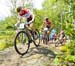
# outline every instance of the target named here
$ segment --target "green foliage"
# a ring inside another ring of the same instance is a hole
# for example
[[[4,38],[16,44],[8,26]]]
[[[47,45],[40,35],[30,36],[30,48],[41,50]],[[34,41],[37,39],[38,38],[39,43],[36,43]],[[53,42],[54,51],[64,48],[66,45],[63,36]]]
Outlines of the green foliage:
[[[75,62],[75,55],[69,55],[64,59],[70,62]]]
[[[43,24],[44,16],[45,12],[44,14],[43,10],[36,10],[35,8],[34,12],[35,16],[35,28],[39,28],[39,30],[42,24]]]
[[[16,22],[16,18],[12,16],[11,17],[7,17],[5,20],[0,22],[0,31],[7,30],[14,30],[14,25]]]
[[[6,47],[6,45],[4,41],[0,41],[0,50],[4,50]]]
[[[73,40],[69,43],[71,44],[68,46],[70,50],[71,55],[75,55],[75,40]]]
[[[56,57],[54,60],[54,65],[58,65],[59,63],[59,59]]]
[[[59,61],[55,61],[61,64],[64,63],[75,63],[75,40],[70,40],[72,41],[61,48],[64,50],[66,50],[63,55],[58,55],[57,54],[56,59],[59,59]]]
[[[6,36],[8,35],[4,36],[6,35],[2,36],[0,36],[0,50],[3,50],[11,46],[13,46],[14,35],[10,36],[12,35]],[[10,39],[10,40],[9,41],[9,39]]]

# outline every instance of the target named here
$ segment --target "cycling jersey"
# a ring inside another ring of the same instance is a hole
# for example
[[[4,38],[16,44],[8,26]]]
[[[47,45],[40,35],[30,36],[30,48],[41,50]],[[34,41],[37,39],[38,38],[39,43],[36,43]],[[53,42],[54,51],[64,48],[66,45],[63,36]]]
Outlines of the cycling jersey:
[[[45,24],[48,29],[50,28],[51,24],[51,22],[49,21],[45,21]]]
[[[19,14],[21,16],[27,18],[27,22],[31,21],[32,20],[33,22],[32,18],[33,20],[33,16],[29,9],[22,9]]]
[[[47,26],[50,26],[51,22],[49,21],[46,22]]]
[[[27,18],[29,18],[30,14],[31,15],[28,9],[22,9],[19,14],[21,16]]]

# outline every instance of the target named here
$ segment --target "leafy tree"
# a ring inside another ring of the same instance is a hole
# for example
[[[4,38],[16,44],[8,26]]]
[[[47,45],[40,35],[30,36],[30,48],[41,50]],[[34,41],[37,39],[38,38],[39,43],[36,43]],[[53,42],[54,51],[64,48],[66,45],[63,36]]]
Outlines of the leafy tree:
[[[16,18],[12,16],[11,17],[7,17],[5,20],[0,22],[0,29],[1,31],[11,29],[11,30],[14,29],[14,25],[16,22]]]

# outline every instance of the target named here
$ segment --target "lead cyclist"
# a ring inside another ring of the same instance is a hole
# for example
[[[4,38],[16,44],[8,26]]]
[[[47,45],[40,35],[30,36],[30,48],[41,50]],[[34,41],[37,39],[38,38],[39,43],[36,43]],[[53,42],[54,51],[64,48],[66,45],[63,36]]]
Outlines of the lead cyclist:
[[[26,19],[26,23],[25,23],[27,28],[31,30],[33,33],[35,31],[34,26],[34,15],[29,9],[21,7],[17,7],[16,9],[16,13],[17,12],[19,17],[20,17],[15,25],[16,27],[21,21],[22,17]],[[30,36],[31,36],[31,33],[28,32]]]

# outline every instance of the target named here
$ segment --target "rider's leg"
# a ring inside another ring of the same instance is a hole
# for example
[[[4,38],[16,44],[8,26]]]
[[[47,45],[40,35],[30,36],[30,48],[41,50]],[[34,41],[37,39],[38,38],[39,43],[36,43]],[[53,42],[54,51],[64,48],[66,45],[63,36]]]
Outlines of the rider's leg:
[[[30,24],[26,25],[26,26],[28,30],[25,31],[28,33],[29,39],[29,43],[33,42],[32,41],[32,40],[31,36],[32,37],[31,33]]]
[[[29,23],[28,29],[29,27],[30,32],[29,30],[30,41],[32,41],[34,37],[35,27],[34,29],[34,24],[32,22],[30,25]],[[33,35],[33,36],[32,37],[32,35]]]
[[[33,33],[35,32],[35,27],[33,22],[32,24],[31,22],[30,27]]]
[[[48,42],[49,40],[50,30],[50,26],[47,26],[48,30],[47,32],[48,36]]]
[[[33,23],[31,23],[30,26],[31,32],[32,30],[32,35],[37,35],[36,34],[36,32],[35,27]],[[35,36],[33,36],[33,37],[34,37]]]

